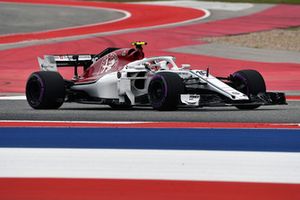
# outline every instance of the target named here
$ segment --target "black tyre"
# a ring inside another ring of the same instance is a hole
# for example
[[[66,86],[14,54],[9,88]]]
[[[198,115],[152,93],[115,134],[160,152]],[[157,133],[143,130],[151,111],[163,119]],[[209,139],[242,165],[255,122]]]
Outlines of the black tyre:
[[[176,110],[176,109],[180,102],[180,96],[184,91],[184,85],[182,81],[182,80],[178,74],[170,72],[160,72],[155,75],[152,79],[149,85],[148,90],[149,99],[151,103],[153,108],[157,110]]]
[[[252,95],[256,95],[260,93],[265,93],[266,91],[266,87],[264,79],[260,73],[258,71],[254,70],[240,70],[242,71],[238,71],[233,74],[232,73],[232,78],[235,89],[246,94],[250,99]],[[259,107],[261,105],[238,105],[240,106],[235,106],[239,109],[255,109]]]
[[[45,71],[38,71],[40,72],[35,72],[31,74],[27,81],[26,88],[26,95],[27,101],[32,108],[37,109],[57,109],[63,104],[65,97],[65,86],[64,81],[62,77],[59,73],[55,72]]]

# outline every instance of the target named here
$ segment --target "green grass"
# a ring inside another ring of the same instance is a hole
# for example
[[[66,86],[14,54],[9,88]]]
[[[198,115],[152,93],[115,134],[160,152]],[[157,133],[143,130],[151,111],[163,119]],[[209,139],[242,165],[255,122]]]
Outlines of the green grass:
[[[300,4],[300,0],[203,0],[206,1],[213,1],[230,2],[235,2],[252,3],[264,3],[281,4],[279,3],[286,4]],[[134,2],[147,1],[151,1],[151,0],[91,0],[94,1],[99,1],[116,2]],[[157,0],[153,0],[152,1],[156,1]]]

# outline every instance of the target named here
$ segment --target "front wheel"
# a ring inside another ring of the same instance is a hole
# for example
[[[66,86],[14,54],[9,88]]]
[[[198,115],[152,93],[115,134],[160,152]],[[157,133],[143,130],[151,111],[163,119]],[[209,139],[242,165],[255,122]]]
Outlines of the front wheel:
[[[63,104],[65,97],[65,87],[64,80],[60,74],[56,72],[48,71],[38,71],[40,72],[35,72],[31,74],[27,81],[26,88],[26,97],[27,101],[32,108],[37,109],[57,109]]]
[[[241,92],[245,94],[250,98],[254,95],[258,95],[260,93],[265,93],[266,91],[266,87],[264,79],[260,73],[258,71],[254,70],[241,70],[232,74],[232,79],[235,90],[236,89]],[[238,109],[247,110],[255,109],[261,106],[259,105],[240,105],[236,106]]]
[[[178,74],[170,72],[160,72],[155,75],[150,82],[148,89],[148,93],[151,104],[154,109],[159,110],[176,110],[180,102],[180,96],[184,91],[184,85],[182,81],[182,80]]]

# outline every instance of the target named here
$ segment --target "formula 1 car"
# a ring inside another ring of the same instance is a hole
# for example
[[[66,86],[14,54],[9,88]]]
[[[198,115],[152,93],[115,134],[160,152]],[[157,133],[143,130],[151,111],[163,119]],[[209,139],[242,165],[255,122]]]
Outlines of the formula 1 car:
[[[41,71],[32,73],[28,79],[26,86],[26,94],[27,100],[30,106],[35,109],[57,109],[65,102],[104,104],[108,105],[115,109],[124,109],[140,105],[150,105],[157,110],[174,110],[182,106],[198,107],[211,106],[234,106],[240,109],[255,109],[263,105],[267,105],[286,104],[285,94],[276,92],[266,92],[266,87],[265,82],[261,74],[254,70],[240,70],[226,77],[215,77],[209,73],[209,69],[201,70],[191,70],[189,65],[185,64],[180,67],[176,65],[174,56],[164,56],[144,58],[143,45],[148,44],[145,42],[134,42],[132,48],[116,48],[110,47],[98,54],[64,55],[50,55],[44,56],[44,59],[38,58]],[[70,80],[64,79],[57,70],[60,67],[74,67],[74,77]],[[83,74],[78,75],[78,67],[83,67]]]

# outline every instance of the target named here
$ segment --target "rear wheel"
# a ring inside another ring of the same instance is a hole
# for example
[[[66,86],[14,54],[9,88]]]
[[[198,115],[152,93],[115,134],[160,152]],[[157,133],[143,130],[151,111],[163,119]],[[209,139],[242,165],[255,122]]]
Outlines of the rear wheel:
[[[176,110],[176,109],[180,102],[180,96],[184,91],[184,85],[182,81],[182,80],[178,74],[170,72],[160,72],[155,75],[152,79],[150,83],[148,88],[148,92],[149,98],[153,108],[157,110]]]
[[[265,82],[262,76],[258,71],[254,70],[241,70],[232,74],[232,79],[235,89],[245,94],[250,98],[252,97],[250,96],[256,95],[260,93],[265,93],[266,91],[266,87]],[[261,105],[240,105],[236,106],[239,109],[255,109],[259,107]]]
[[[32,108],[37,109],[57,109],[63,104],[65,96],[65,86],[64,81],[60,74],[56,72],[44,71],[38,71],[40,72],[35,72],[31,74],[27,81],[26,88],[26,95],[27,101]]]

